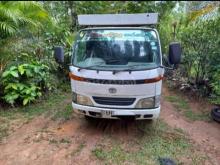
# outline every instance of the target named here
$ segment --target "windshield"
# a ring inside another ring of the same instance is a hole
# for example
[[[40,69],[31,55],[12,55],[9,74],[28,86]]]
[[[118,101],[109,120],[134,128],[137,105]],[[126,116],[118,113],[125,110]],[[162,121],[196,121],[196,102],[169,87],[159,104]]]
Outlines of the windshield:
[[[91,29],[89,30],[84,30],[80,32],[78,38],[76,42],[73,59],[73,65],[82,68],[96,69],[103,70],[122,70],[126,69],[131,70],[137,70],[154,68],[160,66],[160,49],[157,36],[155,31],[151,30],[133,29]]]

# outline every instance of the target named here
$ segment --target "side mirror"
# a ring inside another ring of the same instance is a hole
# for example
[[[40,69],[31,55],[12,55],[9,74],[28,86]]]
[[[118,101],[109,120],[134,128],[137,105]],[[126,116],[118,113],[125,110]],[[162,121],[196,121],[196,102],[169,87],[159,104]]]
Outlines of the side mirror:
[[[170,43],[169,48],[169,60],[170,64],[174,64],[175,65],[180,63],[181,59],[181,48],[180,43],[176,42],[172,42],[174,43]]]
[[[54,57],[57,63],[61,64],[64,63],[64,52],[63,47],[59,46],[57,47],[55,47],[54,50]]]

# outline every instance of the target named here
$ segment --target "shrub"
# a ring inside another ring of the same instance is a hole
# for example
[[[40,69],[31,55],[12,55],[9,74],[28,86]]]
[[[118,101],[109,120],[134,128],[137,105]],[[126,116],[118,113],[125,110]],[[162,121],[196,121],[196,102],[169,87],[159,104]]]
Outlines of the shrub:
[[[220,69],[216,71],[215,71],[212,76],[211,85],[213,89],[213,96],[211,102],[212,100],[212,103],[219,105],[220,105],[220,78],[219,80],[220,76]]]
[[[195,24],[190,24],[191,26],[184,27],[179,34],[179,38],[182,44],[183,50],[183,55],[182,64],[179,70],[180,74],[180,78],[175,79],[186,78],[184,84],[187,83],[192,86],[192,87],[196,92],[200,96],[213,96],[212,101],[219,104],[220,102],[219,95],[220,97],[220,84],[219,80],[220,72],[219,74],[220,68],[220,60],[219,55],[220,49],[219,45],[220,43],[220,39],[219,37],[220,33],[219,28],[215,28],[220,26],[220,17],[211,19],[199,21]]]
[[[35,100],[36,98],[41,96],[43,91],[51,90],[51,86],[49,82],[48,83],[49,75],[49,69],[46,65],[42,64],[39,62],[33,62],[29,64],[28,63],[17,65],[19,66],[11,66],[10,68],[3,72],[2,77],[3,86],[4,90],[4,94],[3,98],[5,101],[13,106],[15,102],[17,103],[21,103],[25,105]]]

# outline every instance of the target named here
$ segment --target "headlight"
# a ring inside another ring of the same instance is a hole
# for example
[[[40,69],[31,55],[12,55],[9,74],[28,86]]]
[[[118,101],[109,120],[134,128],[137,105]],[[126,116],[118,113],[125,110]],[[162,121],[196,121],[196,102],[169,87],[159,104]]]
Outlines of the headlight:
[[[89,97],[78,94],[77,94],[74,92],[73,91],[72,101],[75,103],[83,105],[93,105],[93,104],[90,98]]]
[[[160,95],[157,96],[149,98],[144,98],[139,100],[136,105],[135,108],[152,108],[159,107],[160,103]]]
[[[75,104],[76,103],[77,95],[74,91],[72,94],[72,100]]]
[[[160,95],[156,95],[158,96],[155,96],[155,107],[159,107],[160,105]]]

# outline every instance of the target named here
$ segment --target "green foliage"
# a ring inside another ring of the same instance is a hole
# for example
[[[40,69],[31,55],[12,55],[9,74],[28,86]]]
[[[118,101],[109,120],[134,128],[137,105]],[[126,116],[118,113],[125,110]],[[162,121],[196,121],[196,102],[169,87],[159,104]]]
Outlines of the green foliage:
[[[182,42],[184,51],[183,62],[185,71],[184,76],[188,77],[188,80],[197,85],[197,87],[202,89],[204,96],[209,92],[209,86],[206,82],[207,80],[211,82],[214,94],[218,94],[219,82],[219,66],[220,60],[219,55],[220,49],[219,44],[220,46],[220,42],[219,35],[220,37],[220,32],[218,28],[215,28],[220,26],[220,18],[216,18],[218,19],[214,19],[198,22],[197,24],[189,26],[182,30],[181,35],[180,33],[180,38]]]
[[[51,90],[52,86],[51,88],[49,81],[48,83],[49,77],[49,68],[45,65],[42,64],[38,62],[33,62],[30,64],[22,64],[17,66],[13,66],[11,67],[2,74],[2,80],[4,88],[4,97],[3,97],[6,102],[12,105],[16,102],[18,103],[22,102],[23,106],[35,100],[36,98],[41,96],[43,91]]]
[[[37,35],[38,41],[35,41],[34,43],[39,43],[39,34],[45,30],[52,26],[53,22],[47,11],[44,9],[42,3],[30,1],[26,2],[20,1],[21,2],[13,1],[9,1],[5,2],[1,1],[0,4],[0,74],[9,63],[16,58],[18,53],[20,49],[26,48],[28,50],[32,46],[23,46],[28,44],[26,43],[32,43]],[[28,41],[24,40],[28,38]],[[36,46],[33,50],[35,51]],[[33,53],[28,52],[32,55]]]
[[[211,100],[214,104],[216,104],[220,105],[220,78],[219,80],[220,76],[220,67],[212,76],[211,85],[213,89],[213,96]]]
[[[212,2],[186,2],[164,1],[55,1],[35,2],[31,1],[27,2],[5,1],[0,1],[0,77],[4,69],[26,63],[30,64],[32,60],[44,62],[49,67],[51,72],[55,73],[53,77],[58,76],[62,82],[66,82],[67,78],[68,66],[72,52],[72,47],[76,32],[80,28],[77,24],[77,16],[78,14],[133,13],[155,12],[159,13],[159,22],[157,26],[160,36],[162,50],[163,54],[167,54],[169,42],[180,40],[183,47],[183,62],[179,70],[181,77],[189,83],[194,85],[204,96],[208,94],[213,96],[212,102],[219,103],[219,66],[220,61],[219,54],[220,50],[219,31],[219,15],[219,7],[218,3]],[[65,53],[65,65],[57,65],[53,59],[53,48],[58,45],[64,47]],[[173,30],[176,24],[176,34],[174,38]],[[42,90],[35,88],[34,91]],[[0,90],[0,97],[3,95]],[[22,76],[19,72],[18,77]],[[16,75],[13,71],[11,74]],[[14,95],[15,99],[18,96]],[[0,83],[0,89],[2,88]]]
[[[6,2],[0,2],[0,33],[1,38],[7,37],[8,35],[12,35],[21,30],[20,27],[27,27],[31,29],[35,29],[43,26],[44,21],[49,19],[47,11],[43,9],[42,5],[38,2],[28,1],[30,2],[23,2],[10,1]]]
[[[220,26],[220,20],[219,13],[216,9],[220,6],[212,2],[179,2],[178,10],[174,10],[168,14],[163,17],[158,28],[160,35],[161,42],[162,46],[162,50],[164,53],[168,52],[168,46],[171,41],[180,41],[183,49],[182,58],[182,63],[177,71],[173,76],[179,81],[174,83],[175,84],[182,87],[183,84],[189,86],[184,89],[192,89],[195,94],[199,96],[211,97],[212,103],[220,104],[219,95],[219,72],[220,68],[219,66],[220,60],[219,56],[220,48],[220,39],[219,41],[220,32],[219,28],[215,28]],[[176,27],[175,31],[176,33],[174,38],[174,23]]]

